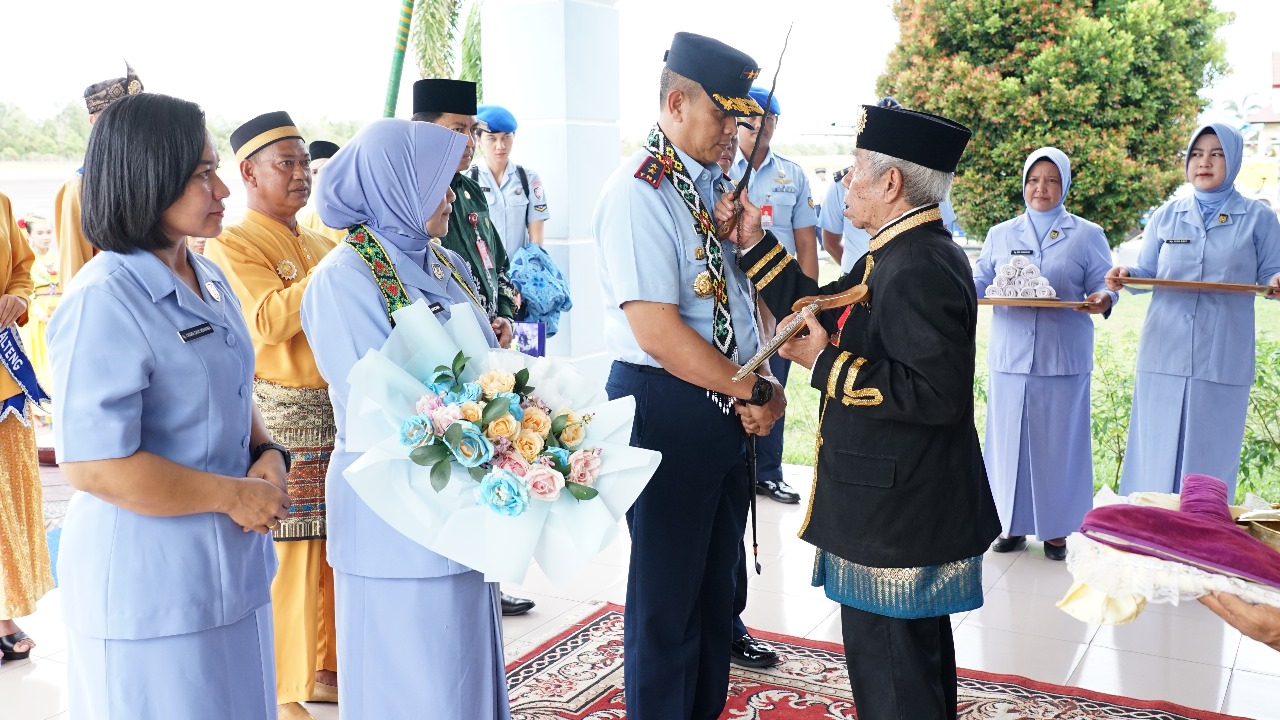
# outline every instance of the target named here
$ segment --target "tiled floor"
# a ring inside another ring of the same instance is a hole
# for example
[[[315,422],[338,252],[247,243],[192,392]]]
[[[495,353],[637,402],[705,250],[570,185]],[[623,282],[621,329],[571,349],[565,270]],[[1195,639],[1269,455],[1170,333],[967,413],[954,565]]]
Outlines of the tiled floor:
[[[1265,720],[1280,720],[1280,653],[1244,638],[1197,603],[1178,607],[1154,604],[1130,625],[1100,628],[1077,622],[1053,606],[1071,582],[1065,565],[1045,560],[1038,542],[1013,556],[988,554],[984,566],[985,607],[953,618],[959,665],[966,668],[1017,675],[1131,697],[1166,700],[1198,708]],[[761,576],[752,576],[745,621],[751,627],[840,643],[838,607],[808,583],[813,549],[795,537],[805,508],[760,500]],[[591,567],[567,587],[553,588],[535,567],[522,586],[504,588],[513,594],[535,598],[539,606],[528,615],[503,620],[508,656],[520,655],[558,627],[565,617],[586,614],[588,602],[624,602],[629,544],[625,530]],[[40,643],[32,660],[0,664],[0,716],[5,720],[42,720],[66,717],[65,646],[57,590],[41,602],[38,613],[21,624]],[[311,709],[317,720],[337,720],[336,706],[315,705]],[[796,488],[808,487],[807,470],[790,478]]]

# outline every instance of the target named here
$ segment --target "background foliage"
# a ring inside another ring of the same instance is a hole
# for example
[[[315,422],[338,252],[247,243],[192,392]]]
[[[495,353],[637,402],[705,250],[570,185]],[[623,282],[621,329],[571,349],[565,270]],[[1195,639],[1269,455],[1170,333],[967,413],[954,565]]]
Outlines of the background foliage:
[[[896,0],[894,10],[902,34],[878,82],[878,92],[896,96],[904,105],[951,117],[975,131],[961,164],[952,200],[960,220],[970,236],[983,238],[989,228],[1023,211],[1020,187],[1021,167],[1028,153],[1040,146],[1055,145],[1071,157],[1074,177],[1068,203],[1073,212],[1103,226],[1113,246],[1124,240],[1145,210],[1160,203],[1185,179],[1179,157],[1206,101],[1196,94],[1226,72],[1224,46],[1215,33],[1230,17],[1214,10],[1211,0],[968,0]]]

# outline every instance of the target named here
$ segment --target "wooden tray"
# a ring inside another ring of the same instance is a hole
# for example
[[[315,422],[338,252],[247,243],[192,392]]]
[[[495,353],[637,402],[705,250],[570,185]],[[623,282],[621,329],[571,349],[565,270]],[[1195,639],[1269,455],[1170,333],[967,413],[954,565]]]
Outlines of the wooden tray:
[[[1175,290],[1202,292],[1255,294],[1272,292],[1273,288],[1269,286],[1259,285],[1195,281],[1170,279],[1121,277],[1119,281],[1124,285],[1149,286],[1153,288],[1165,288]]]
[[[1058,299],[1034,298],[984,298],[978,298],[978,305],[1009,306],[1040,308],[1050,308],[1069,309],[1089,307],[1091,303],[1083,301],[1066,301]]]

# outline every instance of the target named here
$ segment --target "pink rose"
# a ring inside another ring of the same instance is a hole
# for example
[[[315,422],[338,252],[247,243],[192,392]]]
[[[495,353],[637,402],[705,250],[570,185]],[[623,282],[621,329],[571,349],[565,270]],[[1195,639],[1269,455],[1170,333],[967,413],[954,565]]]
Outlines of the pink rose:
[[[595,481],[599,474],[601,463],[601,451],[598,447],[590,450],[579,450],[572,453],[569,457],[570,474],[568,479],[573,482],[589,486]]]
[[[430,417],[435,410],[443,406],[443,400],[437,395],[433,393],[427,393],[420,398],[416,405],[416,410],[417,414]]]
[[[519,477],[524,477],[531,467],[518,453],[508,452],[495,454],[492,462],[493,466],[500,469],[506,470]]]
[[[452,423],[463,419],[462,409],[456,405],[442,405],[432,411],[431,416],[433,424],[436,429],[438,434],[442,435]]]
[[[538,499],[546,501],[553,501],[557,499],[565,485],[565,479],[559,472],[540,464],[534,464],[523,477],[528,484],[530,495]]]

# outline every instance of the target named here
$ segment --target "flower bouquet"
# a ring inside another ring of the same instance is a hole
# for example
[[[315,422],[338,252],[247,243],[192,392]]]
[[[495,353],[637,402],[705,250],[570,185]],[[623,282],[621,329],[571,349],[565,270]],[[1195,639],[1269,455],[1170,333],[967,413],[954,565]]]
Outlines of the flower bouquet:
[[[450,321],[441,324],[427,304],[420,302],[395,312],[396,326],[381,350],[370,352],[351,369],[346,434],[348,450],[363,453],[344,475],[365,503],[395,529],[426,548],[484,573],[487,579],[519,583],[533,559],[555,585],[567,582],[613,540],[619,521],[658,468],[659,453],[628,446],[635,409],[631,397],[608,402],[565,362],[489,348],[469,308],[456,306]]]

